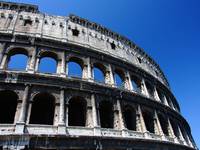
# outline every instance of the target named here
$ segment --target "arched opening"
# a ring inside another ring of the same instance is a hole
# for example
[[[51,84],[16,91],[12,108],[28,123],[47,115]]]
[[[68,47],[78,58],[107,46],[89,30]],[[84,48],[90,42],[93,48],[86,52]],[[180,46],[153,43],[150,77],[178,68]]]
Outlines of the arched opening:
[[[40,93],[36,95],[33,100],[31,112],[30,121],[29,123],[32,124],[40,124],[49,125],[53,125],[54,119],[55,103],[55,97],[48,93]]]
[[[40,59],[39,68],[39,72],[44,73],[48,73],[52,74],[57,72],[57,62],[54,58],[50,57],[43,57]]]
[[[99,106],[100,122],[102,128],[113,128],[114,117],[112,116],[114,115],[113,112],[113,107],[111,102],[107,101],[103,101],[101,102],[100,102]]]
[[[155,133],[154,128],[154,121],[153,114],[151,112],[145,111],[144,110],[143,115],[144,120],[146,127],[147,131],[149,131],[151,133]]]
[[[150,98],[154,98],[154,90],[152,85],[148,82],[146,82],[146,85],[148,92]]]
[[[73,77],[82,78],[83,67],[82,69],[83,64],[82,60],[78,58],[70,58],[70,61],[69,59],[67,66],[68,64],[68,76]]]
[[[180,129],[182,133],[183,137],[187,144],[189,144],[189,141],[187,137],[187,134],[184,127],[182,126],[180,126]]]
[[[157,88],[157,92],[160,100],[162,104],[165,104],[164,97],[164,96],[161,91]]]
[[[172,120],[170,118],[170,122],[172,126],[173,131],[175,135],[179,140],[180,136],[177,123],[176,123]]]
[[[125,106],[124,115],[125,123],[128,130],[132,130],[136,131],[136,113],[135,109],[131,108],[133,107],[128,106],[126,108]]]
[[[166,118],[164,118],[164,116],[160,114],[158,114],[158,116],[160,123],[162,129],[164,134],[167,136],[169,136],[168,126],[168,122]]]
[[[5,91],[0,91],[0,104],[1,102],[0,109],[0,123],[5,124],[10,124],[14,123],[14,121],[16,110],[18,97],[16,93],[12,91],[7,91],[7,90]]]
[[[86,122],[86,104],[87,106],[86,100],[80,97],[75,97],[69,100],[68,115],[68,125],[71,126],[85,126]]]
[[[134,91],[135,91],[140,93],[141,91],[141,80],[135,76],[132,76],[131,79],[132,86]]]
[[[8,64],[8,69],[11,70],[19,70],[21,71],[26,70],[28,58],[27,55],[23,54],[15,54],[11,56],[10,56]]]
[[[104,71],[105,73],[105,68],[100,65],[96,64],[94,64],[93,72],[94,80],[97,82],[105,83],[105,74]]]
[[[114,73],[114,75],[115,85],[119,88],[124,88],[124,80],[123,75],[120,71],[116,70]]]
[[[173,104],[170,98],[171,97],[166,97],[168,103],[171,108],[174,108]]]

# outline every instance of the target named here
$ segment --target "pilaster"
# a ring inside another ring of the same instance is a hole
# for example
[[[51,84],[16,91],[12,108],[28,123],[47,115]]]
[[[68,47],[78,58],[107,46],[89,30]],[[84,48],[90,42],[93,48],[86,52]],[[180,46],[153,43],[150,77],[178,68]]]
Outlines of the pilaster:
[[[24,128],[25,126],[27,113],[28,101],[30,86],[31,85],[26,85],[24,92],[22,104],[20,113],[18,122],[16,124],[16,128],[15,132],[18,133],[24,133]]]

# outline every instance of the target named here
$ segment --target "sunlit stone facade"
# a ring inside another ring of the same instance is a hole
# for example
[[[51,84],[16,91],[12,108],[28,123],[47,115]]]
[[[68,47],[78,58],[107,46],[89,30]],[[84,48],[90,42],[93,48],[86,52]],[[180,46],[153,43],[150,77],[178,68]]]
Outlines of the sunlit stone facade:
[[[180,113],[179,104],[170,89],[169,85],[165,76],[156,62],[145,53],[142,49],[126,38],[116,33],[111,31],[100,25],[74,15],[65,17],[59,16],[53,16],[39,12],[37,6],[15,3],[0,2],[0,104],[0,149],[103,149],[150,150],[193,150],[197,149],[187,122]],[[40,64],[43,58],[49,57],[56,61],[55,73],[48,73],[40,72]],[[8,67],[13,57],[18,54],[26,56],[26,67],[22,70]],[[74,62],[80,65],[81,71],[81,77],[77,77],[69,76],[69,62]],[[100,82],[95,79],[94,68],[98,68],[102,72],[104,79]],[[117,83],[117,75],[121,82]]]

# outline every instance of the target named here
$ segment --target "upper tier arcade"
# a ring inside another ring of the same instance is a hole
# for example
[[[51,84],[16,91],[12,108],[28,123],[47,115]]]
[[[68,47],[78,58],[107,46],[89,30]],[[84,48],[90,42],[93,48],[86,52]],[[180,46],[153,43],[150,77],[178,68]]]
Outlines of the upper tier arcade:
[[[149,74],[153,76],[169,88],[168,82],[158,64],[150,57],[139,47],[135,44],[126,38],[100,25],[74,15],[70,15],[69,17],[57,16],[53,16],[39,12],[37,6],[31,5],[0,2],[0,20],[1,24],[0,29],[0,34],[6,34],[12,36],[14,41],[16,36],[20,35],[26,37],[28,36],[34,39],[44,39],[62,42],[63,43],[73,44],[77,44],[83,47],[88,48],[101,53],[123,60],[127,63],[131,64],[143,70]],[[19,11],[23,9],[25,11]]]

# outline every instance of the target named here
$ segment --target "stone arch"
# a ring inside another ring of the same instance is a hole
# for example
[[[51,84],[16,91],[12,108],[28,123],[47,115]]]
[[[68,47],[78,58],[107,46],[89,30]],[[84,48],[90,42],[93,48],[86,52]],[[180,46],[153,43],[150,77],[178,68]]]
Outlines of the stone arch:
[[[11,56],[17,54],[23,54],[29,56],[27,57],[31,56],[30,51],[27,49],[23,47],[11,47],[7,49],[6,52],[8,56]]]
[[[26,70],[28,65],[30,55],[28,50],[24,48],[18,47],[14,47],[16,48],[11,48],[7,50],[7,54],[8,58],[7,56],[6,68],[10,70]]]
[[[39,72],[46,73],[56,73],[57,71],[58,60],[58,56],[55,52],[47,51],[41,51],[39,54]],[[47,67],[47,65],[49,65],[52,67]]]
[[[154,113],[150,110],[144,109],[143,108],[142,113],[144,120],[147,131],[149,131],[151,133],[155,133],[154,124]]]
[[[160,98],[161,103],[165,104],[164,97],[164,95],[162,91],[157,87],[156,89],[158,94],[159,100]]]
[[[175,136],[179,139],[180,139],[180,135],[177,122],[174,120],[170,118],[170,122]]]
[[[68,102],[68,125],[71,126],[85,126],[86,124],[86,112],[87,102],[84,98],[76,96],[77,97],[72,97]]]
[[[109,101],[103,100],[99,103],[99,110],[100,124],[101,128],[113,128],[114,126],[114,116],[113,107],[113,103]]]
[[[83,74],[84,62],[81,58],[77,57],[73,57],[75,56],[71,57],[68,59],[67,63],[68,73],[67,71],[68,76],[82,78]]]
[[[1,103],[0,108],[0,123],[13,124],[14,122],[15,116],[17,105],[18,96],[14,91],[6,90],[2,90],[4,91],[0,91],[0,100],[1,98],[0,103]]]
[[[184,139],[187,144],[189,144],[190,141],[189,141],[187,133],[185,129],[187,128],[182,124],[179,126]]]
[[[106,67],[102,64],[98,63],[94,63],[93,66],[93,76],[94,80],[98,82],[102,82],[105,83],[106,69]]]
[[[115,69],[114,72],[114,77],[115,85],[120,88],[124,88],[125,84],[125,76],[124,72],[120,69]]]
[[[134,75],[131,75],[131,80],[132,86],[134,91],[141,93],[141,88],[142,80],[138,77]]]
[[[164,114],[158,113],[158,116],[160,123],[163,133],[167,136],[169,136],[169,129],[168,118],[167,120],[166,116],[162,115]]]
[[[36,94],[33,99],[29,123],[32,124],[40,124],[49,125],[53,125],[54,121],[55,105],[55,98],[54,96],[50,94],[45,92],[41,92],[41,93]]]
[[[123,114],[125,123],[127,129],[130,130],[136,131],[136,109],[133,107],[129,105],[126,105],[123,110]]]
[[[152,84],[148,81],[145,82],[148,93],[149,97],[154,99],[154,88]]]

